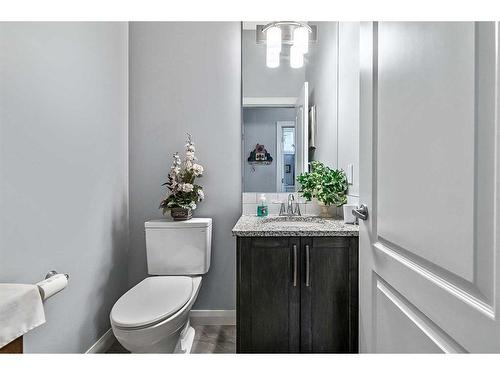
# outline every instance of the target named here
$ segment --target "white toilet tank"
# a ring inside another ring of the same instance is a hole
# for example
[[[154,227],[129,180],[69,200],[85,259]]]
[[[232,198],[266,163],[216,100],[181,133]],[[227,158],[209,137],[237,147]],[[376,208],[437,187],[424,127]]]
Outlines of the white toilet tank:
[[[153,275],[195,275],[204,274],[208,272],[210,265],[211,252],[212,222],[212,218],[193,218],[186,221],[173,221],[164,219],[160,220],[152,220],[145,222],[145,230],[148,274]]]

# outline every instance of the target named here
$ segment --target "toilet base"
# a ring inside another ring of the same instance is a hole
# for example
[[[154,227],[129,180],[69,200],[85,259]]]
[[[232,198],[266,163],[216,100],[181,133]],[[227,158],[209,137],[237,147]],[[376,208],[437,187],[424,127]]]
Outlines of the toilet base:
[[[189,354],[191,351],[194,340],[195,335],[195,331],[193,327],[189,324],[189,320],[188,320],[185,327],[182,332],[179,338],[179,340],[175,348],[174,353],[179,354]]]

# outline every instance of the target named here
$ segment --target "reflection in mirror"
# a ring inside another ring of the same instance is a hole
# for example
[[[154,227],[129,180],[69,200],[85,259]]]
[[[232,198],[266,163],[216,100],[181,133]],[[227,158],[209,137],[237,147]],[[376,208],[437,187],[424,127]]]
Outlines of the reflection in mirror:
[[[253,107],[243,109],[243,149],[246,154],[244,158],[244,192],[252,192],[295,191],[294,183],[295,179],[295,109],[288,107]],[[257,145],[262,145],[273,160],[254,160],[250,157],[254,152]]]
[[[287,122],[277,122],[278,133],[277,134],[277,155],[278,157],[276,162],[277,178],[277,182],[278,191],[291,192],[295,191],[295,122],[291,121]]]
[[[243,127],[242,156],[243,192],[292,192],[298,190],[296,177],[308,169],[308,162],[320,157],[322,161],[333,166],[336,161],[332,158],[335,152],[321,137],[333,141],[336,133],[336,92],[337,22],[279,22],[270,24],[265,22],[244,22],[242,33],[242,79]],[[323,121],[318,126],[316,119]]]

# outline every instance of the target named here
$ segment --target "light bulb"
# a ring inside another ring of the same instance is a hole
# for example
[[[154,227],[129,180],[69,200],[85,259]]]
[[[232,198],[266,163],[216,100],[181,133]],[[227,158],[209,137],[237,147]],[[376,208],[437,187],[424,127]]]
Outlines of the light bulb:
[[[272,68],[279,67],[280,63],[280,54],[282,46],[281,34],[281,28],[273,26],[269,28],[266,32],[266,63],[267,67]]]
[[[293,46],[296,47],[304,54],[308,53],[309,39],[309,31],[304,27],[298,27],[294,29],[293,36]]]
[[[278,52],[278,53],[281,52],[282,42],[282,35],[281,28],[280,28],[276,26],[273,26],[266,30],[266,44],[268,52],[271,49]]]
[[[290,49],[290,67],[293,68],[297,69],[302,67],[304,63],[304,56],[301,50],[294,44]]]
[[[271,50],[267,50],[266,57],[266,66],[269,68],[275,68],[279,67],[280,63],[280,53],[277,51]]]

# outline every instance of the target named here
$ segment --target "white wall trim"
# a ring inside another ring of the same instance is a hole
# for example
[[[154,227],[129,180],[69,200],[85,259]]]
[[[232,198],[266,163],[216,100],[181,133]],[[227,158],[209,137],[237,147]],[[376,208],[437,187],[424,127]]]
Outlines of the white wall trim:
[[[297,97],[243,97],[242,103],[244,107],[294,107],[297,101]]]
[[[85,352],[85,354],[89,354],[106,353],[107,351],[115,341],[115,337],[114,336],[111,328],[110,328]]]
[[[236,310],[191,310],[190,317],[192,324],[203,325],[236,325]]]

